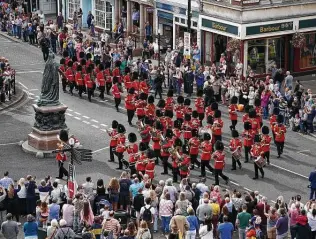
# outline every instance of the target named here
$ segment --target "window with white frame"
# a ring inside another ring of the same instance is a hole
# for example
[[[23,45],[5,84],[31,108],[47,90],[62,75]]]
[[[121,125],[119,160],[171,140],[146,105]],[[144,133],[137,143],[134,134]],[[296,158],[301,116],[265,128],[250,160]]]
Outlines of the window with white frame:
[[[80,0],[69,0],[68,3],[69,14],[69,18],[72,19],[75,11],[77,11],[78,13],[80,6]]]
[[[106,30],[108,30],[112,29],[113,25],[112,18],[112,12],[113,8],[111,4],[109,3],[111,2],[106,2]]]
[[[106,17],[105,8],[105,4],[106,2],[102,0],[95,0],[95,24],[96,26],[101,28],[105,28],[105,15]]]

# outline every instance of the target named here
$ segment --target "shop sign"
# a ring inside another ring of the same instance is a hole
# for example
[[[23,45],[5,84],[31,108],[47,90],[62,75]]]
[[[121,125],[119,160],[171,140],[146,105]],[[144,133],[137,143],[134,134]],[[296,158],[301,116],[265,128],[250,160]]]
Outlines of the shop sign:
[[[300,20],[299,23],[299,29],[303,29],[308,28],[316,27],[316,18],[314,19]]]
[[[161,18],[167,19],[173,21],[173,14],[165,12],[158,10],[157,13],[158,17]]]
[[[233,0],[232,3],[234,5],[247,6],[254,5],[258,5],[260,4],[260,0]]]
[[[184,51],[183,55],[188,56],[190,56],[190,50],[191,46],[190,41],[190,33],[188,32],[184,32],[184,41],[183,39],[184,47]]]
[[[150,13],[153,13],[155,9],[151,7],[147,8],[146,7],[146,11]]]
[[[173,6],[168,4],[157,2],[156,3],[156,8],[168,11],[173,12],[177,14],[187,15],[186,14],[186,10],[185,8],[181,8],[176,6]]]
[[[230,33],[236,35],[238,35],[238,27],[236,26],[230,25],[223,23],[218,22],[206,19],[202,19],[202,26],[206,28],[208,28],[220,31]]]
[[[284,31],[293,30],[293,22],[284,22],[282,23],[270,24],[266,25],[256,26],[247,27],[246,30],[246,35],[254,35],[267,33],[271,33]]]

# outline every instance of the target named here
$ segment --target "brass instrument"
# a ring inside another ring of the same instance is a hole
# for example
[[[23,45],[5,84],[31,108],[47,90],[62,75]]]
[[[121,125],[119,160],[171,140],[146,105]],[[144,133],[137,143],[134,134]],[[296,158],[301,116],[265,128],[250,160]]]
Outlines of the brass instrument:
[[[162,143],[165,144],[167,143],[167,141],[165,137],[161,134],[159,135]]]
[[[142,121],[140,119],[137,123],[138,129],[140,131],[144,129],[145,127]]]

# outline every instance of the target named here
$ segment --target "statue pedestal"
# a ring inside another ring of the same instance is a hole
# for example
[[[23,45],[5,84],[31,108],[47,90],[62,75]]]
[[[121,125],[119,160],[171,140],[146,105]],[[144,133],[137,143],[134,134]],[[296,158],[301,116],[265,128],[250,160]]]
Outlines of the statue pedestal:
[[[44,152],[42,153],[45,154],[57,148],[57,143],[60,141],[57,137],[61,129],[67,129],[67,125],[65,123],[65,113],[68,107],[62,104],[55,106],[39,106],[33,103],[33,107],[35,111],[35,120],[34,127],[32,127],[32,132],[28,136],[28,141],[22,145],[24,150],[24,151],[32,153]]]

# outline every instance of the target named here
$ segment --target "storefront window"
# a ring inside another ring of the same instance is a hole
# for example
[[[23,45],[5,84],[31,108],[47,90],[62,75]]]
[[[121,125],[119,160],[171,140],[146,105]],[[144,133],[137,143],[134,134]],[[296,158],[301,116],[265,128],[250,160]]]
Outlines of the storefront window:
[[[95,0],[95,25],[101,28],[105,28],[105,15],[106,17],[105,8],[105,3],[107,2],[100,0]]]
[[[266,65],[267,69],[267,73],[271,73],[273,65],[274,66],[276,66],[278,68],[284,68],[285,64],[285,56],[284,52],[285,46],[285,39],[283,38],[275,38],[271,39],[268,39],[268,60]]]
[[[106,29],[108,30],[112,29],[112,23],[113,25],[112,18],[112,4],[111,6],[110,2],[106,2]]]
[[[303,48],[301,50],[300,69],[307,68],[315,67],[316,65],[316,34],[314,33],[310,33],[312,34],[307,34],[305,35],[306,39],[306,46]]]
[[[266,40],[264,39],[262,40],[252,40],[248,41],[248,68],[250,67],[254,72],[256,74],[265,74],[266,72],[266,66],[265,62],[266,54]]]
[[[207,65],[211,65],[211,60],[212,60],[211,56],[212,52],[212,33],[208,32],[204,32],[205,34],[205,60],[204,60],[206,64]]]
[[[225,36],[219,35],[214,33],[214,37],[213,60],[219,64],[220,58],[221,58],[221,54],[224,53],[225,55],[227,44],[227,36]]]
[[[77,13],[80,7],[80,0],[70,0],[68,2],[68,6],[69,12],[68,14],[70,19],[72,19],[75,11],[77,11]]]

